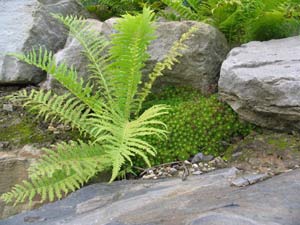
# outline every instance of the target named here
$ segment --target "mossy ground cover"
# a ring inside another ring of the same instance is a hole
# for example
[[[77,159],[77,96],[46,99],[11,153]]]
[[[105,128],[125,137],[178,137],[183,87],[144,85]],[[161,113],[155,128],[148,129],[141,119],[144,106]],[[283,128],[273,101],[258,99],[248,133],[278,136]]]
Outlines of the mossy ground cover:
[[[157,156],[151,158],[151,164],[156,165],[181,160],[185,160],[200,152],[216,156],[223,155],[227,146],[231,144],[234,138],[241,138],[248,134],[253,129],[252,125],[242,122],[229,106],[219,101],[217,95],[213,95],[209,97],[205,97],[195,90],[188,87],[169,87],[158,94],[152,94],[144,105],[147,108],[154,104],[166,104],[171,106],[170,114],[162,116],[162,121],[166,123],[169,131],[168,140],[160,140],[156,138],[149,138],[150,143],[156,147],[157,151]],[[145,166],[142,164],[136,163],[140,166]]]
[[[47,146],[55,143],[60,140],[67,140],[74,139],[80,135],[75,131],[56,130],[56,132],[48,129],[50,124],[48,123],[42,122],[35,117],[34,115],[30,114],[19,105],[16,105],[4,97],[11,94],[16,90],[9,90],[2,88],[0,98],[0,143],[5,141],[7,148],[0,150],[4,150],[15,149],[23,146],[27,144],[34,144],[40,146]],[[7,104],[13,107],[13,111],[7,111],[2,107]],[[54,127],[58,126],[60,124],[54,124]]]
[[[243,140],[237,143],[230,146],[226,151],[225,155],[231,165],[245,171],[252,171],[258,173],[267,173],[276,174],[284,172],[288,170],[298,168],[300,164],[300,134],[294,134],[280,133],[268,130],[261,130],[258,132],[253,132],[249,135]]]

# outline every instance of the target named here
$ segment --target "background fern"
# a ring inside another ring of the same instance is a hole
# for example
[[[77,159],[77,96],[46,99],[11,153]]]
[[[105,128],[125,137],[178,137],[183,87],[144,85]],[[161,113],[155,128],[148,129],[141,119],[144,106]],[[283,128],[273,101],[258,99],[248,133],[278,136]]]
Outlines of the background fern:
[[[41,69],[50,74],[71,92],[60,97],[50,91],[46,92],[42,90],[29,92],[25,90],[13,95],[12,99],[23,103],[28,110],[36,112],[38,116],[51,121],[55,120],[63,123],[70,124],[72,128],[78,129],[88,142],[77,140],[70,143],[59,143],[52,149],[44,149],[45,155],[34,165],[29,170],[29,180],[13,187],[11,191],[2,195],[1,199],[7,203],[12,202],[19,203],[27,200],[32,201],[37,194],[42,201],[48,200],[52,201],[78,188],[99,172],[108,169],[112,169],[112,176],[110,181],[114,180],[125,163],[132,164],[132,158],[138,156],[143,159],[146,164],[150,166],[149,155],[153,156],[157,153],[155,147],[144,138],[148,136],[156,136],[159,140],[167,137],[166,125],[158,119],[168,113],[169,107],[163,104],[154,105],[141,113],[137,103],[141,104],[149,93],[149,88],[138,88],[141,83],[141,71],[148,57],[147,48],[154,37],[155,28],[153,24],[154,13],[147,8],[143,8],[143,13],[134,16],[128,14],[119,19],[115,28],[117,32],[112,36],[109,51],[107,41],[92,31],[85,21],[80,18],[70,16],[65,18],[58,15],[54,16],[69,28],[70,32],[81,44],[90,63],[88,67],[92,79],[86,83],[77,77],[77,73],[72,67],[68,67],[64,64],[57,65],[52,53],[44,49],[33,50],[26,54],[12,54],[18,59]],[[174,57],[181,55],[178,51],[185,48],[183,41],[191,37],[196,28],[192,27],[179,41],[175,43],[170,52],[156,70],[151,74],[151,78],[145,87],[151,87],[156,78],[160,76],[163,68],[170,68],[178,60]]]
[[[254,40],[266,40],[291,36],[299,34],[300,30],[299,10],[300,0],[216,0],[161,0],[167,5],[173,9],[179,15],[181,19],[196,20],[209,23],[219,28],[225,35],[230,43],[234,45]]]
[[[81,1],[91,13],[93,13],[97,15],[99,19],[103,21],[111,17],[123,15],[125,13],[129,13],[134,14],[138,12],[142,11],[143,7],[150,7],[153,11],[158,11],[164,7],[164,5],[161,1],[157,0],[81,0]]]

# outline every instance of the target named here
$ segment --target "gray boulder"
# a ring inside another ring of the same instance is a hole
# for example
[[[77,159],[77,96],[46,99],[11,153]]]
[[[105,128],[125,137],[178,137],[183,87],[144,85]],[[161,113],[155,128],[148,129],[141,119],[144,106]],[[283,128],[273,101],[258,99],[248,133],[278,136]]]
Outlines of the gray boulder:
[[[158,89],[166,85],[181,86],[191,86],[201,91],[205,94],[216,92],[217,82],[219,77],[220,67],[228,52],[228,46],[223,34],[213,27],[200,22],[200,28],[191,39],[186,42],[188,49],[183,52],[183,56],[179,58],[180,63],[175,65],[172,70],[164,70],[164,76],[157,80],[154,89]],[[183,33],[187,32],[189,28],[199,22],[186,21],[181,22],[157,22],[157,39],[149,46],[149,52],[151,57],[147,63],[144,72],[146,74],[152,71],[153,67],[157,62],[162,60],[169,50],[174,42],[180,38]],[[64,62],[75,67],[81,77],[88,78],[86,70],[87,59],[82,55],[82,49],[77,42],[71,37],[69,37],[65,48],[56,54],[57,63]],[[114,32],[112,26],[117,21],[113,18],[103,22],[89,20],[88,22],[98,26],[93,26],[99,34],[104,34],[108,39],[110,34]],[[58,86],[48,78],[45,86],[49,89],[53,88],[60,91]]]
[[[33,67],[17,61],[16,59],[7,55],[7,53],[16,52],[25,52],[39,46],[43,46],[55,52],[64,46],[67,38],[67,33],[64,26],[54,19],[50,14],[55,13],[63,15],[67,15],[71,14],[76,15],[87,15],[87,14],[82,5],[76,0],[1,0],[0,9],[0,81],[0,85],[13,84],[36,84],[45,78],[45,75],[39,70]]]
[[[206,24],[193,21],[185,21],[179,22],[173,21],[171,22],[158,22],[157,34],[157,39],[150,45],[149,52],[151,57],[147,64],[145,73],[151,72],[153,67],[157,62],[162,60],[169,50],[174,42],[180,38],[183,33],[187,32],[189,28],[198,23],[200,28],[186,43],[188,47],[182,54],[183,56],[179,58],[180,63],[174,65],[173,70],[164,70],[164,76],[159,78],[156,82],[155,88],[158,88],[169,85],[176,86],[191,86],[205,94],[209,94],[215,92],[217,88],[217,83],[220,71],[220,67],[229,50],[226,40],[222,33],[212,26]]]
[[[179,179],[168,179],[152,181],[138,180],[115,182],[111,184],[96,184],[85,187],[62,200],[42,207],[33,211],[17,215],[6,220],[0,221],[0,225],[25,225],[29,224],[36,225],[81,225],[85,224],[94,225],[199,225],[298,225],[300,218],[300,170],[296,170],[244,188],[230,187],[230,180],[236,176],[237,170],[233,168],[216,171],[199,176],[192,176],[183,182]]]
[[[221,96],[243,119],[264,127],[281,130],[299,130],[300,126],[300,36],[277,40],[273,40],[265,42],[251,42],[234,49],[229,53],[228,57],[222,65],[219,83],[219,92]]]

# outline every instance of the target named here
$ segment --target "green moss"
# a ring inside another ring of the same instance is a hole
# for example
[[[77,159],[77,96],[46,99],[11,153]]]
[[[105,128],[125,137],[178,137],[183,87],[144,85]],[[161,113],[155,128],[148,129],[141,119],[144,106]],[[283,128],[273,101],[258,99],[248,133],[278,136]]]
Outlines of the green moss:
[[[158,95],[152,95],[145,104],[145,108],[155,104],[167,104],[171,106],[170,113],[159,118],[166,123],[169,131],[168,140],[160,140],[154,137],[148,137],[148,141],[157,148],[157,157],[150,158],[153,165],[174,161],[187,159],[201,151],[207,154],[218,155],[223,155],[227,146],[235,136],[245,136],[251,131],[252,126],[239,121],[238,117],[229,106],[219,101],[216,95],[205,97],[196,91],[190,88],[168,88]]]
[[[53,139],[53,135],[45,132],[38,128],[38,124],[31,121],[30,122],[28,118],[21,120],[20,122],[4,128],[1,128],[0,137],[0,141],[7,141],[15,145],[22,145],[32,143],[40,143],[49,141]]]

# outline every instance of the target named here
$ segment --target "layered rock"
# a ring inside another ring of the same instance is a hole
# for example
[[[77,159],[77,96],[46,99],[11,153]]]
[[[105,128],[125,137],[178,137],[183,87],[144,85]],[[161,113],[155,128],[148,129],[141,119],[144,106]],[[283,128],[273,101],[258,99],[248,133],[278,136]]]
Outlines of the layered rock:
[[[2,0],[0,6],[0,19],[1,23],[0,30],[0,85],[7,84],[36,84],[45,78],[45,75],[39,70],[26,64],[19,62],[14,58],[7,55],[7,53],[18,52],[25,52],[30,50],[39,46],[43,46],[54,52],[63,47],[67,38],[67,33],[64,26],[50,15],[52,13],[67,15],[71,14],[76,15],[82,15],[87,14],[84,10],[83,6],[79,4],[77,0]]]
[[[37,225],[41,224],[50,225],[80,225],[85,224],[96,225],[135,225],[139,224],[176,225],[219,225],[223,224],[240,225],[294,225],[299,223],[300,217],[299,211],[300,205],[300,169],[270,179],[246,188],[230,187],[230,180],[235,178],[237,170],[233,168],[217,171],[199,176],[190,177],[184,182],[178,179],[170,179],[151,181],[131,181],[115,182],[111,184],[96,184],[85,187],[62,200],[42,207],[40,209],[18,215],[7,220],[0,221],[0,225],[23,225],[30,224]]]
[[[40,151],[36,148],[30,145],[27,145],[22,148],[17,150],[11,151],[0,151],[0,195],[8,191],[17,183],[22,183],[20,182],[28,177],[27,170],[30,164],[34,162],[40,155]],[[25,204],[21,204],[14,208],[12,205],[5,205],[0,199],[0,219],[13,215],[22,211],[25,209],[27,210],[34,207],[38,203],[36,202],[32,205]]]
[[[223,100],[230,104],[233,109],[244,119],[261,126],[273,129],[284,130],[300,130],[300,36],[277,40],[273,40],[265,42],[251,42],[234,49],[229,53],[228,57],[222,65],[219,83],[219,92]]]
[[[206,24],[190,21],[184,21],[182,22],[157,22],[157,38],[149,47],[150,58],[146,64],[144,71],[145,74],[151,72],[156,63],[162,60],[169,50],[174,42],[180,38],[183,33],[187,32],[190,27],[198,23],[200,28],[187,43],[188,49],[181,53],[183,56],[179,58],[180,63],[174,65],[173,70],[164,70],[164,76],[158,79],[154,88],[157,89],[167,85],[178,86],[191,86],[201,91],[205,94],[216,92],[217,82],[219,75],[220,67],[222,62],[225,58],[228,51],[227,43],[222,33],[213,27]],[[56,54],[57,63],[66,62],[69,66],[72,65],[79,71],[79,76],[87,78],[87,72],[86,68],[87,60],[82,54],[82,49],[78,43],[71,37],[69,37],[65,48]],[[113,31],[112,26],[116,19],[109,19],[103,23],[88,19],[88,23],[92,23],[93,27],[100,34],[104,34],[107,38]],[[48,78],[46,85],[49,88],[58,88],[55,82],[50,82]]]

